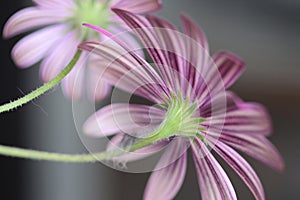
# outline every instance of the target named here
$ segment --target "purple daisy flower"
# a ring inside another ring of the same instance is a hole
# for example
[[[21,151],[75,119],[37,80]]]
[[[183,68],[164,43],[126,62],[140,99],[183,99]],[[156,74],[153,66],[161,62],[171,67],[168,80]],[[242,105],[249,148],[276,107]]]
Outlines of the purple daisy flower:
[[[72,56],[75,52],[79,43],[87,39],[99,39],[99,35],[92,33],[88,30],[83,29],[82,23],[91,23],[106,28],[115,33],[120,32],[125,30],[120,19],[110,10],[112,7],[121,8],[130,12],[142,14],[152,12],[161,8],[161,2],[158,0],[96,0],[32,0],[36,5],[19,11],[9,18],[4,28],[3,35],[6,38],[38,28],[42,27],[41,29],[34,32],[20,40],[14,47],[12,51],[12,57],[18,67],[22,68],[26,68],[42,60],[40,71],[40,75],[43,81],[47,82],[57,75],[70,60]],[[76,65],[71,73],[63,81],[62,86],[65,96],[77,98],[82,95],[84,80],[84,73],[78,73],[83,65],[86,55],[83,55]],[[87,86],[90,97],[100,100],[106,96],[110,91],[110,86],[106,83],[99,81],[95,78],[99,72],[94,69],[94,67],[89,65],[87,72]],[[135,47],[139,44],[133,38],[129,36],[124,39],[130,47]]]
[[[187,157],[186,148],[191,147],[198,178],[202,199],[210,200],[215,199],[237,199],[235,191],[231,182],[224,170],[210,151],[215,151],[241,178],[249,188],[257,200],[265,199],[264,190],[260,180],[251,166],[236,150],[240,151],[254,158],[279,171],[284,168],[283,160],[276,149],[266,138],[272,132],[269,115],[263,106],[257,103],[248,103],[244,102],[231,92],[225,90],[233,84],[242,73],[244,69],[244,63],[236,56],[227,52],[218,52],[210,58],[208,54],[209,49],[205,35],[201,30],[188,16],[181,16],[184,34],[180,34],[174,26],[161,18],[150,16],[143,17],[120,9],[113,9],[127,24],[134,31],[145,47],[155,64],[151,65],[140,56],[126,48],[122,42],[106,31],[93,25],[87,25],[111,38],[120,45],[123,49],[104,42],[87,42],[80,44],[79,48],[100,56],[104,59],[107,65],[101,76],[111,84],[126,91],[145,98],[153,102],[154,106],[136,104],[116,103],[106,106],[98,111],[88,119],[83,128],[87,134],[97,137],[110,136],[116,134],[111,140],[108,149],[119,147],[139,147],[130,149],[132,153],[119,157],[128,161],[143,158],[165,147],[164,152],[149,180],[144,195],[144,199],[172,199],[178,192],[184,180],[186,171]]]

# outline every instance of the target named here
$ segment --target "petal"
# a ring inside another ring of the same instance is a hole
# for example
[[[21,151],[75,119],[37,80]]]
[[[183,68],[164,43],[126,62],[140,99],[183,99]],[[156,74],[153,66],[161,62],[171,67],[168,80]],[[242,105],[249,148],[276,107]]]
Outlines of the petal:
[[[104,71],[100,69],[102,68],[96,65],[100,65],[103,61],[102,59],[94,59],[94,60],[88,63],[88,71],[87,69],[88,75],[87,83],[88,89],[88,95],[90,99],[98,101],[102,100],[108,96],[110,94],[111,90],[111,85],[109,84],[101,78],[103,72]]]
[[[200,188],[202,199],[217,200],[228,200],[237,199],[234,189],[231,182],[223,169],[217,161],[209,151],[203,142],[199,139],[195,139],[191,144],[193,152],[193,156],[194,160]]]
[[[165,113],[161,110],[157,108],[143,105],[119,103],[117,104],[112,104],[102,108],[89,118],[85,123],[83,127],[83,131],[87,134],[92,136],[101,137],[108,136],[116,133],[123,132],[128,134],[132,134],[132,132],[138,130],[138,131],[142,130],[146,133],[151,132],[161,123],[164,118]]]
[[[133,152],[128,153],[113,159],[123,162],[130,162],[142,159],[150,156],[160,151],[165,148],[165,146],[169,143],[166,141],[160,141],[156,143],[137,150]],[[123,151],[127,151],[125,150],[129,147],[129,145],[137,138],[130,135],[124,134],[118,134],[112,138],[108,144],[107,149],[107,151],[113,150],[117,148],[118,148]]]
[[[12,51],[12,55],[13,59],[18,66],[22,68],[25,68],[30,66],[34,64],[44,57],[45,55],[49,50],[58,40],[63,34],[66,29],[67,28],[63,25],[55,25],[48,27],[35,32],[25,37],[18,42],[14,47]]]
[[[176,58],[174,61],[174,56],[168,57],[168,50],[170,50],[172,55],[176,54],[178,55],[182,55],[182,50],[179,48],[172,47],[172,44],[179,45],[180,40],[176,39],[178,40],[174,43],[170,42],[175,40],[173,38],[177,38],[175,32],[170,24],[163,20],[156,18],[152,17],[148,17],[149,21],[142,17],[126,11],[118,9],[112,9],[116,14],[123,19],[126,24],[135,32],[144,45],[146,49],[150,55],[161,75],[167,87],[176,91],[175,87],[176,83],[175,80],[178,78],[174,78],[174,69],[178,69]],[[153,28],[153,24],[160,27],[164,26],[168,26],[168,30],[163,31],[163,29]],[[167,48],[171,45],[171,49]],[[163,39],[168,39],[166,41]],[[170,36],[173,36],[172,39]],[[175,34],[173,35],[169,33]]]
[[[82,97],[82,93],[84,89],[84,82],[86,62],[87,58],[87,54],[83,53],[77,62],[74,66],[71,72],[66,76],[62,82],[62,89],[64,94],[67,98],[71,98],[75,100],[77,100],[81,98]],[[59,66],[58,62],[57,65],[58,66]]]
[[[47,8],[64,9],[69,9],[75,6],[75,4],[73,0],[33,0],[37,5]]]
[[[181,15],[181,19],[183,27],[184,33],[188,36],[185,40],[186,50],[186,56],[187,61],[186,65],[187,65],[186,69],[187,69],[186,75],[193,89],[189,95],[190,97],[195,95],[198,91],[195,91],[197,87],[195,87],[201,79],[201,75],[203,71],[203,68],[207,67],[207,63],[209,59],[209,50],[208,43],[206,37],[204,33],[201,29],[192,19],[185,15]]]
[[[186,145],[184,140],[180,139],[176,139],[174,142],[172,141],[162,156],[156,168],[159,169],[152,173],[147,184],[144,194],[144,200],[166,200],[173,199],[179,190],[183,183],[186,171],[187,160]]]
[[[254,103],[245,103],[241,105],[238,105],[237,109],[229,111],[223,115],[222,114],[206,118],[206,121],[202,125],[209,127],[210,131],[234,134],[247,134],[266,135],[270,135],[272,131],[271,121],[265,109],[262,105]]]
[[[265,199],[264,190],[259,178],[253,169],[244,158],[243,158],[235,151],[227,145],[219,141],[219,142],[216,143],[214,150],[227,162],[230,167],[234,169],[234,170],[241,178],[249,188],[257,200],[263,200]]]
[[[284,168],[284,162],[278,151],[273,144],[268,141],[264,136],[257,136],[241,134],[222,134],[219,140],[241,151],[258,160],[275,169],[275,170],[282,171]]]
[[[40,73],[41,79],[45,82],[47,82],[56,76],[70,61],[75,53],[77,49],[78,48],[76,48],[79,43],[80,39],[77,38],[76,33],[75,31],[71,31],[66,34],[57,41],[56,44],[51,50],[50,54],[45,58],[41,64]]]
[[[139,1],[133,0],[120,0],[117,4],[112,7],[117,8],[123,9],[130,12],[138,14],[143,14],[156,11],[160,9],[161,9],[162,4],[161,0],[137,0]]]
[[[240,76],[243,72],[245,68],[245,65],[243,61],[232,53],[224,52],[218,52],[213,56],[214,62],[217,66],[221,75],[222,79],[224,83],[225,88],[227,88],[231,86]]]
[[[31,7],[20,10],[11,17],[9,19],[5,25],[4,28],[3,33],[3,37],[7,38],[29,30],[31,30],[38,27],[47,25],[60,22],[66,18],[70,15],[68,11],[63,12],[60,10],[48,9],[44,9],[37,7]],[[51,35],[54,36],[55,34]]]
[[[95,42],[86,42],[79,45],[79,48],[93,53],[93,54],[101,57],[105,61],[100,64],[100,67],[105,66],[103,76],[104,79],[110,84],[120,88],[132,94],[137,94],[142,96],[155,102],[159,101],[163,101],[164,99],[161,95],[157,95],[163,93],[163,83],[160,77],[150,65],[143,59],[133,52],[129,52],[121,47],[116,47],[116,46],[106,42],[99,43]]]

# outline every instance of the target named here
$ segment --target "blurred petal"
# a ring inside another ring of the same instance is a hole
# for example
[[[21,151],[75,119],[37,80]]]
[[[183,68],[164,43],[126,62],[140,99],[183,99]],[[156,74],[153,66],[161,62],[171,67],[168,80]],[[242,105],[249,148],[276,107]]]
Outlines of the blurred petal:
[[[61,38],[57,41],[56,46],[54,46],[51,50],[50,54],[45,58],[41,64],[40,71],[40,75],[43,81],[47,82],[53,78],[67,65],[74,55],[76,51],[76,48],[79,43],[80,39],[77,38],[76,33],[75,31],[71,31],[66,34]]]
[[[73,99],[76,100],[80,99],[82,96],[83,89],[84,85],[84,77],[86,64],[87,56],[84,52],[74,66],[71,72],[66,76],[62,82],[62,86],[63,92],[65,96]]]
[[[67,9],[71,8],[75,6],[75,2],[72,0],[33,0],[37,5],[48,8],[54,8],[58,9],[61,8],[66,9],[67,7]]]
[[[242,134],[230,134],[226,133],[221,135],[220,140],[221,141],[245,153],[254,158],[279,171],[282,171],[284,168],[284,163],[282,158],[277,150],[274,145],[267,140],[264,136],[257,136]]]
[[[231,148],[225,144],[221,142],[217,142],[215,147],[214,149],[228,164],[241,178],[249,188],[257,200],[263,200],[265,199],[264,190],[259,178],[253,169],[244,158],[243,158],[235,151]]]
[[[87,134],[92,136],[101,137],[108,136],[113,134],[122,132],[130,134],[135,130],[142,130],[146,133],[153,131],[154,127],[158,126],[164,118],[164,112],[157,108],[144,105],[119,103],[117,104],[113,104],[106,106],[99,110],[86,121],[83,127],[83,131]]]
[[[121,0],[115,5],[113,5],[114,8],[118,8],[126,10],[133,13],[139,14],[143,14],[156,11],[160,9],[162,5],[161,0]]]
[[[63,12],[60,10],[47,9],[43,9],[36,7],[30,7],[21,10],[16,13],[11,17],[9,19],[5,25],[3,32],[3,37],[8,38],[6,37],[11,37],[18,34],[38,27],[47,25],[60,22],[70,15],[67,11]],[[51,36],[55,36],[55,32],[54,34]],[[50,36],[49,39],[51,38]]]
[[[209,151],[203,142],[198,139],[196,139],[191,142],[193,152],[193,156],[197,173],[202,199],[213,200],[233,200],[237,199],[234,189],[231,182],[223,169],[217,161]]]
[[[144,194],[144,200],[170,200],[174,198],[183,183],[186,171],[187,159],[186,145],[185,140],[179,139],[171,142],[162,156],[156,167],[159,170],[153,171],[148,181]]]
[[[13,59],[18,66],[22,68],[25,68],[30,66],[34,64],[44,57],[49,50],[58,40],[63,34],[66,29],[67,28],[63,25],[55,25],[48,27],[35,32],[25,37],[18,42],[14,47],[12,51],[12,55]]]
[[[87,68],[88,78],[87,82],[88,90],[88,95],[90,99],[98,101],[103,99],[107,97],[110,94],[112,86],[102,79],[102,76],[103,70],[101,70],[101,66],[98,66],[104,61],[101,59],[97,59],[88,63],[88,70]]]

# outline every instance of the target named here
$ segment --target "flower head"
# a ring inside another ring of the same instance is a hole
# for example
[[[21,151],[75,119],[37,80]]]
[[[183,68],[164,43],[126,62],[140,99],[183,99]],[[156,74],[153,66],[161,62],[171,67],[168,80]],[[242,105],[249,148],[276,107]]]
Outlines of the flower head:
[[[130,146],[129,150],[134,152],[124,156],[128,160],[132,160],[147,156],[165,147],[165,151],[157,165],[148,182],[144,195],[144,199],[172,199],[176,194],[182,185],[186,171],[187,155],[186,148],[191,147],[198,178],[202,199],[236,199],[236,194],[231,182],[224,170],[210,151],[214,151],[229,164],[232,169],[238,174],[258,200],[265,199],[263,187],[257,175],[250,165],[236,150],[243,152],[278,170],[282,170],[284,166],[282,159],[276,149],[266,138],[271,132],[271,126],[268,114],[262,105],[255,103],[248,103],[244,102],[234,94],[225,90],[234,83],[244,70],[244,62],[233,54],[226,52],[218,52],[210,58],[206,37],[199,27],[189,18],[183,15],[181,19],[183,24],[184,34],[179,33],[173,25],[160,18],[152,16],[143,17],[120,9],[113,9],[136,34],[144,45],[154,63],[150,64],[134,52],[130,50],[119,40],[100,28],[90,25],[93,29],[110,37],[123,48],[103,42],[84,42],[78,47],[103,57],[107,65],[102,74],[103,78],[113,85],[126,91],[143,97],[153,102],[153,106],[137,104],[115,103],[101,109],[87,120],[84,126],[84,130],[87,134],[100,137],[118,134],[112,138],[108,150],[113,146],[126,147]]]
[[[40,73],[42,80],[46,82],[56,76],[71,59],[77,48],[77,45],[82,41],[88,39],[100,39],[99,35],[83,28],[81,23],[91,23],[106,28],[115,33],[125,30],[121,21],[110,9],[113,7],[121,7],[126,10],[136,13],[142,14],[155,11],[161,7],[161,3],[157,0],[95,0],[32,0],[36,5],[19,11],[9,18],[4,28],[3,35],[6,38],[38,28],[41,28],[20,40],[14,47],[12,51],[12,57],[16,64],[21,68],[26,68],[42,60],[41,64]],[[86,56],[84,54],[73,70],[66,78],[63,82],[63,91],[67,96],[76,98],[80,97],[83,90],[84,80],[84,71],[87,71],[87,85],[90,95],[99,100],[106,96],[110,90],[110,86],[106,83],[96,81],[95,77],[98,72],[91,66],[86,70],[82,68]],[[138,45],[132,36],[124,38],[129,47],[134,47]]]

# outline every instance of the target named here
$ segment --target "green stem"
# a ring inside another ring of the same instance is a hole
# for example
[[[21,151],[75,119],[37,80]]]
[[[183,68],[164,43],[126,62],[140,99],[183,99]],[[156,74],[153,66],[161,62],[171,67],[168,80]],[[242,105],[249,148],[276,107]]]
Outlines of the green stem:
[[[107,160],[120,155],[125,152],[121,151],[111,151],[103,152],[92,154],[67,154],[53,153],[41,151],[24,149],[15,147],[11,147],[2,145],[0,145],[0,155],[3,155],[13,157],[29,159],[38,160],[50,161],[61,162],[74,162],[78,163],[95,162],[101,160]]]
[[[40,96],[51,89],[62,81],[62,80],[72,69],[77,62],[82,52],[78,50],[71,61],[70,62],[62,72],[60,73],[54,78],[40,87],[26,95],[18,99],[0,106],[0,113],[6,112],[23,105]]]

